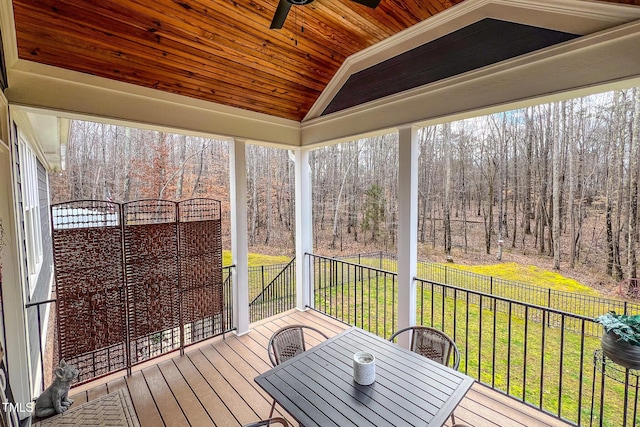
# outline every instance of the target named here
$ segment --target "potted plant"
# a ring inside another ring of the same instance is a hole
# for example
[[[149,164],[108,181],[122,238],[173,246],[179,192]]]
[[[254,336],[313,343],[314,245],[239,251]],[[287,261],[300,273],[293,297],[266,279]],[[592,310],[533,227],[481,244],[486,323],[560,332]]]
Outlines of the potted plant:
[[[594,319],[595,321],[603,326],[603,335],[601,341],[602,349],[604,355],[616,363],[624,367],[631,369],[640,369],[640,315],[630,315],[616,314],[614,310],[609,312]]]

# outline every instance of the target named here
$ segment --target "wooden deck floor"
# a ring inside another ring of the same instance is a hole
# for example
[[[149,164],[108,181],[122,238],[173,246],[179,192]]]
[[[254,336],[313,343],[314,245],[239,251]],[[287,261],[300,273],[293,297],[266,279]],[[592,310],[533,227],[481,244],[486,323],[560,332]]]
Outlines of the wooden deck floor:
[[[130,375],[107,378],[72,389],[75,406],[120,389],[128,391],[142,427],[175,426],[238,426],[267,417],[270,409],[271,400],[254,381],[254,377],[271,368],[266,351],[266,345],[272,333],[286,324],[302,323],[315,326],[331,336],[345,329],[345,325],[313,311],[301,312],[294,310],[253,325],[251,332],[240,337],[229,333],[226,339],[217,338],[190,348],[184,356],[173,355],[139,368]],[[515,426],[567,426],[563,422],[532,409],[476,383],[455,411],[457,421],[476,427]],[[282,417],[291,418],[280,409]]]

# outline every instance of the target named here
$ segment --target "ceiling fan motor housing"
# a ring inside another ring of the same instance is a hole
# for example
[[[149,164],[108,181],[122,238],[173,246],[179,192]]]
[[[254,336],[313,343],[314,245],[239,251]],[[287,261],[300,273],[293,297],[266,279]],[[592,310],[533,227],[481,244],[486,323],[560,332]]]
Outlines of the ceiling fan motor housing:
[[[281,29],[283,26],[291,6],[301,6],[309,4],[315,0],[279,0],[279,2],[272,21],[270,28],[273,29]],[[371,8],[376,8],[380,1],[381,0],[351,0],[355,2]]]

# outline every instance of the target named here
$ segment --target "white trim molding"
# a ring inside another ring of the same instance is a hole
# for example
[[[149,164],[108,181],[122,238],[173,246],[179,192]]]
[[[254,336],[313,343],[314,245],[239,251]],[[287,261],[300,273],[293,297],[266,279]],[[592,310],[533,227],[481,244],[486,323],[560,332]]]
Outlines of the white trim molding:
[[[10,85],[5,94],[10,104],[46,114],[53,114],[59,117],[100,122],[217,138],[227,138],[236,137],[259,142],[299,146],[299,122],[204,101],[179,95],[24,60],[18,60],[13,67],[7,70]]]

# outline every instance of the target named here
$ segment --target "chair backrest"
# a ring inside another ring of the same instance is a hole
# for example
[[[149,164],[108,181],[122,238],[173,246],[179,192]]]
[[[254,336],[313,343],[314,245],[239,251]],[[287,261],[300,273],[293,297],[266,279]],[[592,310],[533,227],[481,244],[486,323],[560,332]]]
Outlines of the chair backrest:
[[[412,326],[398,331],[391,336],[390,341],[394,341],[397,336],[405,332],[411,332],[410,349],[415,352],[439,363],[457,370],[460,360],[460,353],[454,341],[447,335],[441,331],[433,328],[422,326]]]
[[[317,329],[306,325],[291,325],[282,328],[274,333],[269,341],[267,348],[270,360],[273,366],[277,365],[305,351],[306,351],[305,330],[314,332],[325,339],[329,338],[324,333]]]

